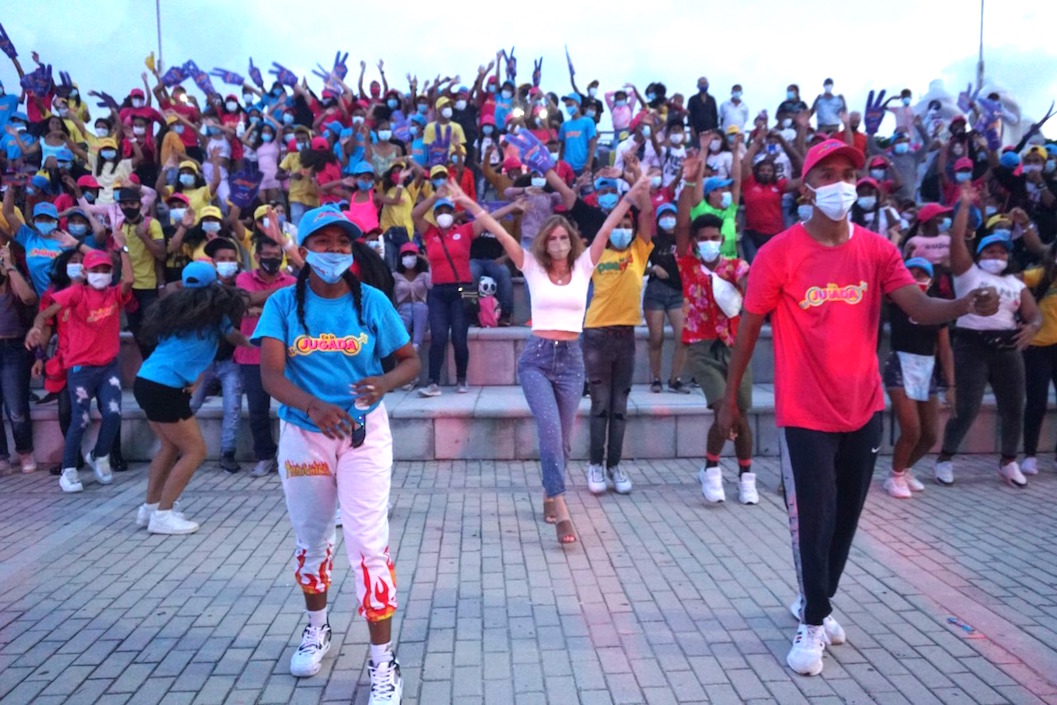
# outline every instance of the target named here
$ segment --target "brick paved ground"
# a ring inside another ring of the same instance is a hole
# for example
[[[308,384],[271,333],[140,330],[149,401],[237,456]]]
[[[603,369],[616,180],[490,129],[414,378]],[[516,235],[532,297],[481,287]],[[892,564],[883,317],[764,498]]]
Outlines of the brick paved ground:
[[[997,482],[993,457],[976,457],[961,464],[954,489],[932,485],[916,500],[898,503],[874,488],[836,607],[850,641],[829,651],[822,678],[796,678],[783,663],[795,625],[785,606],[795,594],[786,519],[777,493],[775,462],[761,461],[762,505],[741,507],[729,482],[727,505],[706,506],[700,496],[692,461],[629,463],[637,487],[631,497],[592,497],[577,472],[569,497],[582,544],[563,551],[541,518],[536,464],[515,462],[400,463],[392,528],[402,602],[395,625],[407,687],[406,703],[589,704],[612,703],[952,703],[1057,702],[1057,474],[1050,468],[1021,492]],[[153,537],[132,524],[146,481],[139,467],[105,489],[89,482],[81,495],[63,496],[47,474],[0,478],[0,701],[7,705],[62,703],[268,703],[365,702],[366,629],[353,614],[355,595],[343,551],[336,563],[332,619],[336,643],[317,678],[298,681],[288,675],[288,659],[303,627],[302,601],[289,569],[292,540],[278,480],[202,470],[185,495],[184,509],[204,527],[190,538]],[[951,615],[979,630],[982,639],[946,622]]]

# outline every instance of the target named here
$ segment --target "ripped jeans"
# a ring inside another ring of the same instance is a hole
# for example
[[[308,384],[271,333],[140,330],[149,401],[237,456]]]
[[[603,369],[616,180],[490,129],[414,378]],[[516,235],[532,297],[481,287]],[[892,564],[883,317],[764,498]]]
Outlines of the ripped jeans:
[[[102,420],[95,447],[91,454],[97,458],[109,455],[114,440],[120,430],[121,418],[121,389],[119,360],[116,358],[105,366],[75,366],[68,370],[67,387],[71,402],[71,423],[65,438],[63,458],[63,468],[76,467],[84,434],[90,423],[90,408],[93,399],[97,398]]]

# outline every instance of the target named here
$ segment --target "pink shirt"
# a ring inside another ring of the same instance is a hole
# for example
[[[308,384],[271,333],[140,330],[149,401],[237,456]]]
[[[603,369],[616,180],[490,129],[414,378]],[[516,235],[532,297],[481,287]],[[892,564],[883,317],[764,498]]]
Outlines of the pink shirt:
[[[259,275],[259,269],[248,272],[242,272],[237,275],[234,285],[243,290],[249,292],[272,291],[294,285],[296,282],[295,278],[281,271],[273,282],[265,282]],[[251,348],[236,347],[233,358],[237,364],[260,365],[260,349],[255,346]],[[243,316],[239,330],[248,337],[252,336],[260,316],[251,316],[247,314]]]
[[[365,234],[379,228],[379,218],[378,211],[374,201],[374,192],[373,189],[368,192],[368,199],[361,202],[356,201],[354,196],[350,201],[348,209],[344,211],[344,215],[352,222],[356,224],[361,230]]]

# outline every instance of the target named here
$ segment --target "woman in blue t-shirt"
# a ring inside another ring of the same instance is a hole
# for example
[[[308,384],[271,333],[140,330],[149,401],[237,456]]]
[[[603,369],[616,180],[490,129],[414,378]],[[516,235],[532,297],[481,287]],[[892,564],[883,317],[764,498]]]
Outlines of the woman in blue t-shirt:
[[[187,534],[197,531],[198,524],[173,511],[174,504],[205,457],[206,449],[199,426],[190,409],[190,399],[205,370],[214,360],[221,336],[234,345],[249,347],[249,342],[237,328],[247,307],[246,294],[242,290],[218,285],[215,268],[209,263],[197,261],[187,264],[182,271],[182,290],[161,299],[149,308],[141,332],[144,340],[157,345],[141,367],[133,384],[133,394],[161,445],[151,462],[145,502],[139,509],[136,524],[147,527],[150,533]]]
[[[354,260],[354,243],[363,233],[333,205],[306,211],[299,225],[298,243],[306,264],[294,287],[279,290],[268,299],[251,340],[261,346],[261,373],[264,389],[280,403],[279,471],[296,540],[295,577],[304,594],[309,623],[290,662],[290,674],[303,678],[317,673],[332,641],[326,606],[335,537],[335,508],[340,504],[346,549],[355,573],[359,611],[368,621],[371,645],[370,674],[373,700],[386,696],[397,703],[402,689],[399,664],[391,648],[391,620],[397,605],[394,567],[389,552],[388,506],[392,463],[392,437],[382,399],[385,393],[417,379],[421,365],[400,317],[386,293],[362,283],[356,271],[367,263]],[[382,359],[393,355],[397,363],[384,374]]]

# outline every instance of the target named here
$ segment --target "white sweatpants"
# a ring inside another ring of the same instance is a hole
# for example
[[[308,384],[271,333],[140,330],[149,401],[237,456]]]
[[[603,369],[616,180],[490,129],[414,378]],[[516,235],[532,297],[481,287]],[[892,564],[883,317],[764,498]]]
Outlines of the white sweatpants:
[[[352,449],[349,438],[333,439],[286,422],[281,423],[278,456],[279,467],[289,515],[296,539],[294,560],[296,581],[306,594],[324,594],[330,586],[335,536],[334,515],[340,498],[345,545],[355,577],[360,614],[370,621],[389,619],[397,608],[394,566],[389,553],[388,506],[392,464],[392,439],[386,409],[382,403],[366,417],[367,432],[364,445]]]

